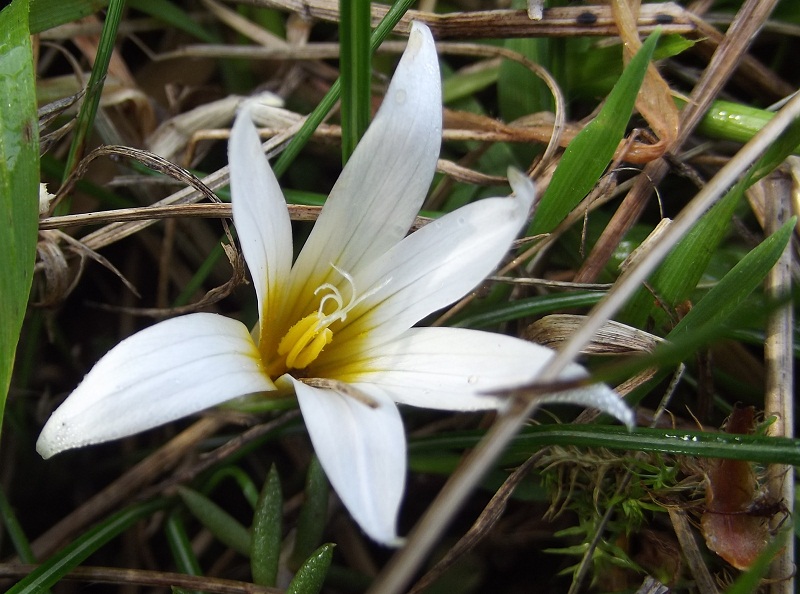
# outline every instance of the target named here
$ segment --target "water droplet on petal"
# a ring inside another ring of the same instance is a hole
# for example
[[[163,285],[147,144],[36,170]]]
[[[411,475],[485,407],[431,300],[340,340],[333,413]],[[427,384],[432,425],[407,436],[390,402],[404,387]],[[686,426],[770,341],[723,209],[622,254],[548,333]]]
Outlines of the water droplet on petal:
[[[474,384],[478,382],[478,376],[474,375],[470,375],[467,380],[469,384]]]
[[[405,103],[407,96],[406,90],[400,89],[395,93],[395,99],[396,103],[401,104]]]

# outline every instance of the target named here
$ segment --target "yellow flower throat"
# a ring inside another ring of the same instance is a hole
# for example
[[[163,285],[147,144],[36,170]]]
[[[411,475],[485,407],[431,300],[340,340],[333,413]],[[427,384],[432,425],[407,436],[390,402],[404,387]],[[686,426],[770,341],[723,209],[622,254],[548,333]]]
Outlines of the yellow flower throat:
[[[387,280],[358,297],[353,278],[350,274],[332,265],[335,270],[347,281],[351,290],[350,299],[346,304],[339,289],[331,283],[324,283],[314,291],[314,295],[326,293],[321,299],[317,311],[302,318],[292,326],[279,342],[277,350],[277,357],[267,365],[267,371],[271,378],[275,378],[292,369],[305,369],[319,357],[325,347],[333,341],[334,333],[330,326],[339,321],[344,322],[348,315],[357,305],[387,284]],[[325,309],[330,301],[335,305],[334,310],[326,315]]]

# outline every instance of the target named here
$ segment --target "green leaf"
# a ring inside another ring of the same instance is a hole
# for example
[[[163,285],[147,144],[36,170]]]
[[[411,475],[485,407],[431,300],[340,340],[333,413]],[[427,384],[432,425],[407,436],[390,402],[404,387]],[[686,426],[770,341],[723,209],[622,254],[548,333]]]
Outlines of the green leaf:
[[[726,196],[705,213],[668,255],[648,282],[650,286],[664,303],[674,308],[688,297],[699,281],[727,230],[734,212],[745,190],[744,185],[740,183],[733,187]],[[644,325],[651,312],[654,298],[649,289],[641,288],[625,307],[622,317],[627,323],[639,327]]]
[[[193,550],[183,522],[177,513],[171,513],[167,518],[165,526],[165,531],[170,549],[176,567],[180,572],[188,575],[197,576],[202,575],[202,571],[197,558]]]
[[[74,134],[67,159],[64,180],[72,173],[83,156],[88,138],[91,131],[99,104],[111,57],[114,50],[118,27],[120,22],[125,4],[125,0],[110,0],[99,42],[94,64],[87,85],[86,92],[77,117]],[[69,201],[63,201],[57,209],[57,213],[64,214],[69,210]]]
[[[317,547],[321,541],[326,522],[329,493],[329,487],[327,478],[317,457],[314,455],[308,469],[305,487],[305,499],[299,515],[294,548],[288,562],[289,569],[299,568],[305,560]]]
[[[4,491],[0,488],[0,522],[4,527],[9,537],[15,552],[23,563],[35,563],[36,559],[33,553],[28,539],[17,518],[13,508],[5,495]]]
[[[748,172],[727,194],[724,198],[698,220],[696,224],[670,253],[648,283],[663,301],[673,307],[689,297],[706,269],[729,227],[734,211],[746,189],[780,165],[800,141],[800,122],[793,123],[752,167]],[[653,297],[649,290],[641,289],[629,304],[623,316],[627,322],[638,327],[644,325],[650,312]]]
[[[290,583],[285,594],[316,594],[321,591],[327,572],[332,560],[334,544],[327,543],[314,552],[304,563]]]
[[[261,586],[275,586],[278,572],[281,548],[282,518],[282,496],[280,479],[274,465],[269,472],[255,511],[252,529],[251,570],[254,583]]]
[[[451,325],[456,327],[481,328],[495,326],[501,323],[526,317],[539,316],[553,312],[557,310],[582,307],[590,307],[597,304],[604,297],[605,293],[600,291],[574,291],[569,293],[545,295],[519,299],[506,303],[499,304],[489,303],[486,308],[471,311],[467,316],[458,319]]]
[[[337,79],[330,89],[317,106],[308,116],[304,124],[298,132],[289,143],[273,166],[276,176],[280,177],[286,170],[319,125],[324,119],[339,98],[341,89],[341,79]],[[392,6],[372,34],[370,40],[371,52],[375,51],[391,32],[415,0],[398,0]]]
[[[209,531],[228,547],[246,556],[250,554],[251,544],[251,537],[249,531],[239,522],[215,503],[203,495],[190,489],[181,487],[177,492],[190,511]]]
[[[370,2],[366,0],[341,0],[339,4],[341,17],[339,25],[340,43],[341,116],[342,126],[342,151],[343,163],[346,163],[368,126],[371,112],[371,101],[370,78],[371,73],[370,28]]]
[[[715,324],[722,325],[738,307],[761,283],[783,252],[790,238],[797,218],[793,217],[778,230],[753,249],[690,310],[668,335],[668,339],[688,334],[701,327]]]
[[[637,428],[631,431],[622,426],[602,425],[549,424],[525,427],[511,442],[503,458],[498,462],[499,466],[520,463],[533,453],[544,447],[555,445],[583,447],[602,447],[615,450],[624,450],[751,461],[764,464],[770,463],[800,465],[800,439],[794,439],[754,435],[740,435],[687,430]],[[449,450],[461,451],[474,447],[484,435],[484,431],[474,430],[414,439],[409,442],[409,451],[411,460],[429,453],[439,455]]]
[[[726,101],[714,101],[698,125],[698,131],[710,137],[744,143],[748,141],[775,116],[775,112],[757,108],[742,104]],[[800,149],[800,145],[795,144],[792,151],[796,153]]]
[[[153,502],[134,506],[111,516],[102,523],[87,532],[71,544],[64,548],[34,570],[14,586],[8,590],[6,594],[40,594],[45,590],[55,584],[64,576],[113,538],[128,528],[136,522],[148,516],[165,505],[163,499]]]
[[[15,0],[0,12],[0,95],[3,99],[0,103],[0,254],[2,258],[2,271],[0,275],[0,428],[14,364],[16,349],[30,291],[35,260],[38,224],[39,166],[38,133],[32,49],[28,27],[28,3],[24,0]]]
[[[129,5],[144,13],[152,16],[207,43],[211,43],[220,42],[219,38],[205,29],[199,24],[184,10],[175,3],[169,0],[129,0]]]
[[[108,4],[108,0],[30,0],[30,31],[34,34],[56,27],[63,24],[75,21],[99,11]]]
[[[635,103],[636,98],[659,35],[656,31],[648,38],[629,64],[612,90],[598,116],[579,133],[566,149],[549,186],[542,197],[529,230],[530,235],[551,232],[589,192],[595,185],[610,162],[623,136]]]

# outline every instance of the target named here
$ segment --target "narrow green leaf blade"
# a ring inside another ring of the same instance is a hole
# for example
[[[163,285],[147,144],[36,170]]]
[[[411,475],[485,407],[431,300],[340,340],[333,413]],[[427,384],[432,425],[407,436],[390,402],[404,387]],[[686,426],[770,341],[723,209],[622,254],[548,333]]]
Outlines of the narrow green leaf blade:
[[[781,229],[770,236],[752,250],[737,263],[720,282],[715,285],[680,321],[670,333],[667,338],[685,335],[700,327],[710,324],[722,324],[736,309],[763,281],[768,272],[775,264],[789,241],[796,221],[795,216],[783,225]]]
[[[346,163],[369,124],[371,96],[370,89],[371,58],[370,37],[370,2],[366,0],[341,0],[340,5],[341,18],[339,23],[340,41],[341,116],[342,124],[342,151],[343,163]]]
[[[108,0],[30,0],[30,30],[33,34],[42,32],[60,25],[78,20],[97,12],[108,4]]]
[[[71,174],[84,155],[87,141],[93,126],[112,54],[114,50],[118,27],[124,10],[125,0],[110,0],[99,42],[97,54],[92,69],[84,98],[79,111],[74,134],[67,160],[64,179]],[[68,202],[64,201],[56,210],[62,214],[68,209]]]
[[[0,230],[0,255],[3,260],[0,276],[0,427],[14,363],[15,353],[31,287],[37,240],[39,160],[38,133],[32,49],[28,27],[28,1],[16,0],[0,12],[0,96],[4,97],[0,104]]]
[[[179,488],[178,493],[184,503],[194,516],[216,537],[224,544],[234,550],[246,556],[250,554],[251,544],[251,537],[249,531],[239,522],[215,503],[200,493],[186,488]]]
[[[113,538],[125,530],[137,521],[146,517],[164,506],[164,501],[161,500],[135,506],[115,514],[99,525],[91,529],[75,541],[57,553],[8,590],[6,594],[40,594],[55,584],[65,575]]]
[[[341,89],[341,79],[337,79],[317,106],[308,116],[302,127],[287,145],[283,152],[272,166],[276,176],[281,176],[287,169],[316,129],[323,120],[339,98]],[[398,0],[392,6],[371,35],[370,42],[371,51],[375,51],[391,32],[394,27],[414,2],[414,0]]]
[[[729,227],[734,212],[746,189],[780,165],[800,142],[800,122],[796,122],[775,142],[736,185],[730,189],[727,195],[698,220],[696,224],[670,253],[650,280],[650,284],[661,300],[673,307],[688,298],[708,266]],[[626,321],[639,328],[646,322],[653,299],[650,291],[643,289],[631,300],[623,315]]]
[[[659,35],[657,31],[648,38],[629,64],[612,90],[598,116],[579,133],[567,148],[548,188],[543,195],[528,233],[533,235],[552,231],[594,186],[609,164],[620,141],[623,137],[640,87]]]

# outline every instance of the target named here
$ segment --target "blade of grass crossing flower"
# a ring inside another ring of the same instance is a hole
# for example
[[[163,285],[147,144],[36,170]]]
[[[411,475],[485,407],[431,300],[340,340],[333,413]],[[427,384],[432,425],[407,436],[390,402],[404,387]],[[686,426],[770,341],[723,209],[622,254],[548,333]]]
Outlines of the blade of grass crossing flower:
[[[70,175],[84,155],[87,140],[92,128],[100,100],[111,57],[114,50],[118,27],[120,22],[125,4],[125,0],[110,0],[99,42],[97,53],[77,119],[74,134],[67,159],[64,175],[64,181]],[[69,203],[66,199],[56,208],[56,214],[66,214],[69,210]]]
[[[370,88],[371,54],[369,41],[370,37],[370,0],[340,0],[340,21],[339,25],[340,45],[341,112],[342,132],[342,161],[346,163],[369,124],[370,114]]]
[[[278,178],[282,175],[297,156],[318,126],[324,119],[339,98],[341,89],[341,80],[337,79],[317,106],[308,116],[304,124],[298,132],[292,139],[273,166],[273,171]],[[414,2],[414,0],[398,0],[390,9],[371,35],[370,42],[371,51],[375,51]]]
[[[95,13],[108,4],[108,0],[30,0],[30,30],[32,34],[39,33],[66,23],[72,22]]]
[[[32,274],[36,252],[39,185],[39,154],[33,58],[28,27],[28,1],[15,0],[0,12],[0,88],[3,100],[0,104],[0,220],[2,224],[0,235],[0,256],[2,260],[2,272],[0,276],[0,380],[0,427],[14,363],[15,355],[32,281]]]
[[[645,73],[659,35],[658,31],[651,34],[629,64],[607,98],[605,104],[596,118],[579,133],[566,149],[550,184],[541,199],[528,233],[533,235],[552,231],[589,192],[599,179],[610,162],[623,136]]]
[[[165,532],[175,566],[180,573],[193,576],[202,576],[202,571],[199,562],[193,551],[191,543],[182,520],[177,513],[172,513],[167,518],[165,526]],[[199,594],[194,591],[190,591],[181,589],[179,594]]]
[[[192,514],[216,537],[224,544],[234,550],[246,556],[251,552],[251,537],[249,532],[245,527],[215,503],[200,493],[186,488],[179,488],[178,493],[183,502]]]
[[[306,561],[294,577],[286,590],[286,594],[316,594],[321,591],[327,572],[332,560],[334,544],[329,543],[324,545],[314,552]]]
[[[282,506],[283,502],[279,475],[273,465],[268,474],[257,505],[252,527],[251,571],[254,584],[262,586],[272,586],[276,585],[281,549],[282,517]]]
[[[317,457],[314,455],[308,469],[305,486],[305,500],[301,509],[297,524],[297,530],[294,547],[288,561],[289,568],[293,570],[298,569],[320,544],[326,523],[329,494],[330,489],[327,478]]]
[[[685,300],[696,286],[728,229],[733,214],[745,190],[751,185],[779,166],[800,142],[800,121],[791,126],[781,136],[750,169],[748,173],[728,192],[724,198],[705,214],[670,253],[648,283],[663,301],[673,307]],[[653,298],[649,291],[642,288],[626,307],[623,315],[630,324],[640,326],[644,324],[650,311]]]
[[[166,505],[166,500],[158,500],[151,502],[134,506],[112,515],[103,522],[90,530],[76,540],[43,563],[19,582],[9,589],[6,594],[40,594],[46,589],[54,585],[64,576],[113,538],[127,529],[136,522],[149,516]]]

